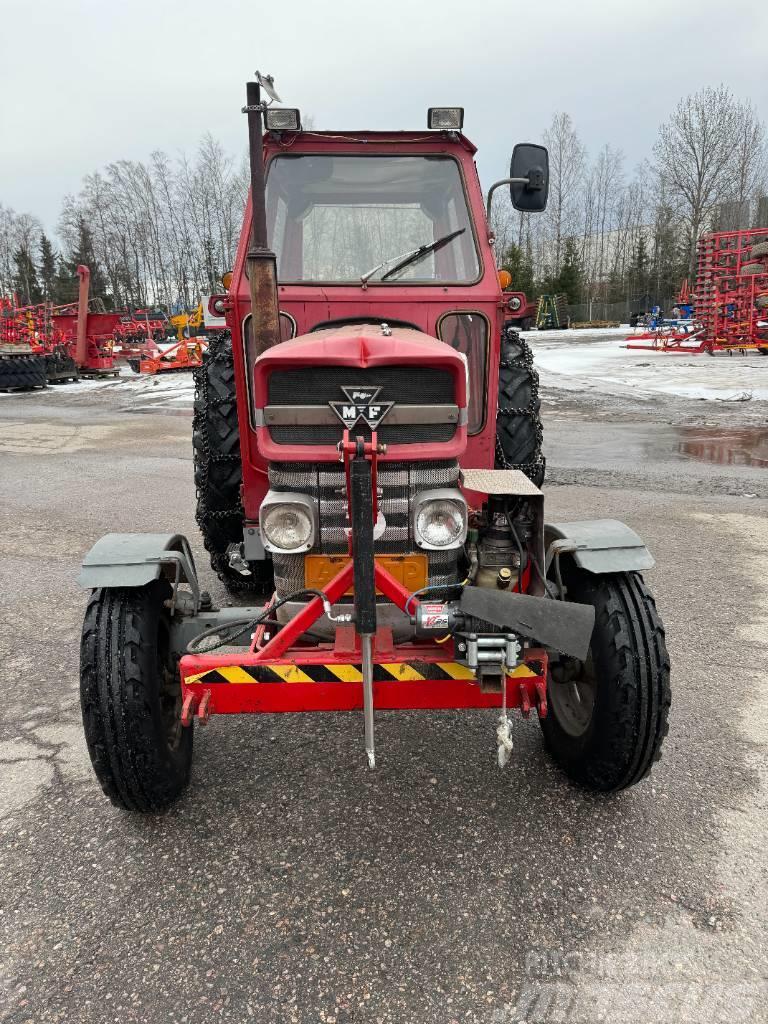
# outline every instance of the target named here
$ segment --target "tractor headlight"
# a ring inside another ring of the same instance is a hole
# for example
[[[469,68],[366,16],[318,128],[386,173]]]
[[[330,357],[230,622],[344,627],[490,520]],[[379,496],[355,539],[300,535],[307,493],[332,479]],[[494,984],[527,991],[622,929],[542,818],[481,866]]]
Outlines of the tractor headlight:
[[[457,548],[463,545],[467,535],[467,507],[465,499],[458,489],[445,488],[422,492],[416,495],[413,502],[413,525],[414,535],[417,545],[428,550]]]
[[[277,553],[309,551],[315,544],[317,512],[315,501],[302,493],[269,491],[265,497],[260,509],[260,530],[263,544],[266,550]]]

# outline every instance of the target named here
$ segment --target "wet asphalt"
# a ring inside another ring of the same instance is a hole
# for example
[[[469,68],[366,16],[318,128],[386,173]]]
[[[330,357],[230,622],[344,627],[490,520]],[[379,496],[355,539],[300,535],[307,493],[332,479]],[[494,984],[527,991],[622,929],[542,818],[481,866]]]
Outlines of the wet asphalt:
[[[162,816],[134,817],[110,806],[92,777],[79,724],[78,642],[85,597],[74,584],[79,561],[92,542],[109,530],[183,531],[191,540],[203,583],[225,600],[207,566],[195,526],[188,416],[133,415],[118,406],[28,395],[0,401],[0,674],[0,1020],[12,1023],[247,1021],[426,1024],[430,1022],[764,1021],[768,985],[765,764],[768,694],[768,501],[754,493],[753,467],[729,467],[735,493],[725,493],[701,460],[695,489],[675,470],[678,454],[635,455],[627,466],[615,451],[608,466],[586,465],[591,425],[551,409],[549,519],[621,517],[642,534],[659,563],[647,576],[666,624],[673,669],[673,714],[662,760],[649,779],[627,793],[600,798],[573,788],[546,757],[536,721],[515,721],[513,760],[502,774],[495,764],[494,712],[387,713],[377,716],[377,771],[366,769],[360,714],[223,718],[196,732],[192,785],[176,807]]]

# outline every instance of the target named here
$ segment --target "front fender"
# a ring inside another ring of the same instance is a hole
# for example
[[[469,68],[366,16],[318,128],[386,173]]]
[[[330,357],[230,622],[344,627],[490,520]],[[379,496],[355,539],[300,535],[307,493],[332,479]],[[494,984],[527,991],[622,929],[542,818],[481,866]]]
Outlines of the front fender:
[[[603,574],[633,571],[641,571],[652,568],[655,564],[655,560],[637,533],[625,524],[614,519],[605,519],[549,524],[545,525],[545,543],[547,554],[547,568],[556,550],[570,554],[578,567],[595,574]],[[552,549],[551,545],[556,541],[569,542]]]
[[[197,600],[198,586],[194,562],[187,538],[178,534],[151,534],[110,533],[98,540],[85,556],[77,583],[86,590],[107,587],[139,587],[158,579],[162,573],[177,587],[180,582],[188,582]]]

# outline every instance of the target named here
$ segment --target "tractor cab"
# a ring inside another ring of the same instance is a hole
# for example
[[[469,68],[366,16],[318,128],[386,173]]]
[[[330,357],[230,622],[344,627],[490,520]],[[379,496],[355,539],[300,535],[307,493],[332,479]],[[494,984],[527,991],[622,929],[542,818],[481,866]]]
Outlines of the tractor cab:
[[[257,189],[257,216],[249,199],[228,299],[236,372],[244,381],[242,417],[252,429],[242,438],[245,512],[256,520],[264,492],[264,435],[259,443],[257,420],[263,415],[256,397],[256,359],[268,348],[254,336],[248,258],[254,224],[263,219],[266,249],[274,253],[280,342],[303,340],[303,357],[332,342],[337,354],[364,335],[381,356],[401,340],[413,344],[417,334],[429,353],[437,340],[462,356],[467,393],[462,466],[520,468],[539,484],[544,472],[535,378],[512,324],[516,312],[502,288],[495,260],[487,210],[474,159],[476,148],[462,132],[462,108],[430,108],[427,131],[301,131],[299,111],[267,110],[262,146],[263,189]],[[513,199],[533,210],[546,202],[547,154],[541,147],[516,147],[509,178],[499,182],[514,188]],[[510,356],[502,373],[502,409],[511,396],[517,402],[502,414],[515,420],[498,434],[496,396],[499,392],[502,345]],[[403,386],[393,378],[378,395],[379,403],[397,403]],[[427,441],[436,431],[425,424],[411,432],[413,441]],[[269,360],[298,358],[298,347],[278,348]],[[383,436],[392,431],[394,415],[382,426]],[[323,401],[343,397],[337,386]],[[310,384],[310,405],[321,394]],[[423,351],[421,366],[425,372],[430,358]],[[292,113],[295,131],[284,128]],[[535,187],[524,193],[532,173]],[[510,447],[510,431],[519,437]]]

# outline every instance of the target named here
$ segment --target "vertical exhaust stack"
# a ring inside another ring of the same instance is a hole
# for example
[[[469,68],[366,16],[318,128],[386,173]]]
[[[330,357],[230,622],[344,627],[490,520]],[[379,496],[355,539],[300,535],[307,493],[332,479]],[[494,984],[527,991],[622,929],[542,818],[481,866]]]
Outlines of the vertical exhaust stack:
[[[246,258],[246,271],[249,283],[251,306],[251,330],[255,357],[280,341],[279,315],[277,290],[276,257],[268,246],[265,197],[265,183],[262,141],[262,118],[265,107],[261,100],[260,85],[256,82],[247,82],[247,103],[244,109],[248,119],[252,219],[249,249]]]
[[[75,362],[78,367],[82,367],[86,364],[87,350],[87,327],[90,279],[90,269],[83,265],[79,265],[76,272],[79,278],[78,313],[77,322],[76,341]]]

